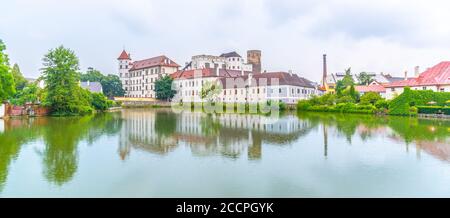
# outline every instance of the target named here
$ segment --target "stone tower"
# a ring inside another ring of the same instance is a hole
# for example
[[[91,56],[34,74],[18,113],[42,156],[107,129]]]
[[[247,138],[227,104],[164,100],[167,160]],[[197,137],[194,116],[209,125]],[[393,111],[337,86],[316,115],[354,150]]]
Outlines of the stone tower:
[[[251,50],[247,51],[247,62],[250,64],[252,64],[252,72],[255,73],[261,73],[261,51],[259,50]]]

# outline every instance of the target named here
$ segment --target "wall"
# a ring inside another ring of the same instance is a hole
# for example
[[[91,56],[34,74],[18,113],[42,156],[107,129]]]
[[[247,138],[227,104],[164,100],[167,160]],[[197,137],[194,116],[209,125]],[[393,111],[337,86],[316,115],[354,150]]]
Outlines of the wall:
[[[43,107],[39,105],[34,105],[18,106],[7,104],[5,106],[5,116],[11,117],[12,116],[28,116],[26,115],[35,116],[46,116],[50,114],[50,108],[46,107]]]
[[[0,118],[4,117],[5,113],[5,104],[0,104]]]

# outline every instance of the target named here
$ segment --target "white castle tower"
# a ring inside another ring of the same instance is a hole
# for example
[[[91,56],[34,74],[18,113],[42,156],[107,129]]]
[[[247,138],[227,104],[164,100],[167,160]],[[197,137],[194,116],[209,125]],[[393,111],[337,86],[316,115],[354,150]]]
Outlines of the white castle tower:
[[[125,91],[125,96],[128,96],[129,70],[131,67],[131,59],[130,54],[123,50],[120,55],[117,59],[118,61],[119,77],[122,83],[122,85]]]

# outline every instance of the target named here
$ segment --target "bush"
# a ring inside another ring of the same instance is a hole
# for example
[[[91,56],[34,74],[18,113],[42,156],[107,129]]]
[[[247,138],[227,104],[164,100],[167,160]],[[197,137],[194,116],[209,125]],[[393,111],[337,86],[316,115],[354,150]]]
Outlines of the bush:
[[[298,100],[297,106],[297,110],[305,111],[309,109],[312,105],[311,104],[308,100],[300,100],[299,102]]]
[[[382,98],[379,93],[373,92],[368,92],[363,95],[362,95],[360,99],[360,103],[363,104],[367,105],[370,104],[374,105],[377,101],[382,100]]]
[[[354,98],[350,97],[352,96],[344,95],[346,96],[343,96],[337,99],[336,102],[337,103],[353,103],[355,102]]]
[[[374,104],[377,109],[388,109],[389,107],[389,101],[382,99],[379,100],[374,103],[376,104]]]
[[[108,108],[112,106],[112,101],[107,99],[108,98],[101,93],[91,93],[92,98],[91,103],[93,107],[97,110],[104,111],[108,109]]]
[[[432,106],[418,106],[417,109],[418,109],[418,113],[423,114],[443,114],[450,115],[450,107]]]
[[[426,106],[430,102],[436,102],[436,106],[444,106],[450,98],[450,93],[446,92],[434,92],[431,90],[412,90],[405,86],[404,92],[400,95],[391,101],[389,105],[389,115],[401,115],[405,116],[417,114],[417,108],[410,110],[410,107],[417,106]]]

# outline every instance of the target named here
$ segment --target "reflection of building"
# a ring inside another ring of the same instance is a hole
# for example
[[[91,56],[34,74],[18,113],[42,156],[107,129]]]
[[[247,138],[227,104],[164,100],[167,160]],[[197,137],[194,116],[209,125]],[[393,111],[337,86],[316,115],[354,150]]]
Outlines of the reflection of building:
[[[310,130],[311,126],[309,122],[300,120],[292,116],[287,116],[277,119],[258,115],[244,114],[232,114],[210,115],[200,112],[183,112],[179,114],[171,113],[169,110],[165,111],[157,110],[153,111],[143,110],[124,110],[122,113],[123,120],[122,131],[120,135],[119,152],[122,158],[129,154],[130,148],[139,149],[158,154],[164,154],[169,152],[179,146],[188,146],[194,154],[201,156],[219,155],[234,158],[246,153],[249,159],[260,159],[262,154],[262,146],[263,142],[273,144],[288,144]]]
[[[155,153],[164,154],[169,152],[177,146],[173,138],[158,132],[156,123],[158,114],[154,111],[139,111],[123,110],[122,113],[123,124],[122,129],[120,134],[119,145],[119,152],[123,160],[129,153],[131,147],[148,151]],[[159,127],[164,129],[164,126]]]

